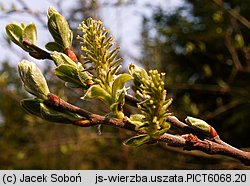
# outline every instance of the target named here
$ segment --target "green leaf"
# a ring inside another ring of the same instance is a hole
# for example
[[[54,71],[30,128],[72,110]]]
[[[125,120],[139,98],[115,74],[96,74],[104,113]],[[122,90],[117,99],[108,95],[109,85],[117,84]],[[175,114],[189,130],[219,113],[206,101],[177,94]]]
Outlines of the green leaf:
[[[63,43],[62,38],[59,32],[56,22],[56,14],[53,14],[53,15],[49,17],[48,21],[48,25],[47,23],[49,31],[54,39],[55,42],[60,44],[60,45],[64,46]],[[65,50],[65,47],[64,48]]]
[[[34,52],[34,50],[29,48],[28,47],[23,45],[23,41],[25,40],[31,42],[29,43],[36,44],[37,42],[37,33],[36,26],[32,23],[26,26],[22,23],[20,25],[18,24],[10,24],[6,26],[6,32],[9,37],[11,40],[13,42],[19,46],[24,50],[28,52]]]
[[[94,85],[90,87],[82,99],[92,99],[96,98],[100,99],[108,105],[111,105],[112,103],[112,98],[110,94],[104,89],[102,88],[98,85]]]
[[[20,25],[16,24],[9,24],[5,27],[6,31],[6,32],[11,41],[13,42],[22,48],[23,48],[22,41],[23,29]]]
[[[126,89],[119,89],[121,90],[117,90],[115,95],[112,96],[113,100],[113,102],[117,103],[118,104],[124,104],[125,101]]]
[[[128,74],[121,74],[117,76],[113,83],[112,88],[112,95],[115,96],[118,89],[119,90],[120,90],[124,88],[126,82],[132,79],[132,76]]]
[[[125,145],[137,147],[149,142],[152,140],[150,136],[147,134],[143,134],[141,135],[135,136],[129,139],[124,142]]]
[[[28,25],[24,28],[23,33],[22,39],[23,41],[25,40],[30,42],[31,43],[36,45],[37,43],[37,32],[35,24],[32,23]]]
[[[136,125],[137,129],[138,128],[144,125],[146,123],[143,121],[145,118],[146,117],[142,114],[134,114],[133,116],[132,114],[128,120],[129,122],[135,125]]]
[[[135,92],[137,88],[138,89],[139,88],[141,84],[145,83],[146,80],[147,82],[149,77],[146,71],[144,69],[133,64],[132,64],[130,65],[129,66],[129,73],[133,76],[133,80],[134,84],[132,87],[132,88]]]
[[[72,45],[71,41],[72,35],[70,34],[72,34],[67,21],[62,15],[56,15],[56,21],[60,35],[61,35],[64,47],[67,48],[71,48],[71,43]]]
[[[69,82],[77,84],[80,86],[82,86],[82,85],[78,77],[77,68],[74,66],[66,64],[62,64],[64,65],[59,65],[59,66],[55,68],[55,75],[59,77],[61,79],[67,82]]]
[[[53,52],[52,52],[51,56],[57,66],[64,65],[69,65],[74,66],[72,67],[76,69],[77,64],[72,60],[65,54],[60,52],[55,51]]]
[[[23,108],[28,112],[34,115],[41,117],[40,108],[40,103],[42,102],[37,99],[23,99],[25,100],[21,100],[20,103]]]
[[[47,83],[43,75],[40,70],[36,65],[35,63],[30,62],[26,60],[22,60],[18,65],[18,67],[19,73],[24,85],[24,88],[30,93],[44,100],[48,99],[47,98],[47,95],[50,93],[48,88]]]
[[[169,122],[168,125],[166,121],[164,124],[166,128],[162,129],[157,131],[150,135],[152,136],[150,137],[157,138],[161,136],[168,131],[171,125],[170,124]]]
[[[66,123],[64,124],[71,123],[82,119],[84,119],[76,114],[70,113],[71,112],[58,111],[48,107],[42,103],[40,103],[41,115],[43,119],[53,122]]]
[[[64,49],[69,48],[71,47],[72,41],[72,32],[69,27],[67,20],[53,8],[50,8],[48,11],[48,28],[51,34],[55,41],[56,42],[64,46]]]
[[[54,42],[50,42],[46,44],[45,47],[47,50],[52,51],[63,52],[64,51],[64,47],[58,43]]]
[[[84,88],[88,89],[93,83],[93,75],[89,73],[89,72],[84,69],[81,63],[78,63],[78,67],[77,70],[78,76],[80,80],[84,87]]]
[[[148,75],[144,68],[136,66],[137,65],[131,64],[129,66],[129,72],[134,78],[134,76],[138,79],[143,79],[141,78],[148,79]]]

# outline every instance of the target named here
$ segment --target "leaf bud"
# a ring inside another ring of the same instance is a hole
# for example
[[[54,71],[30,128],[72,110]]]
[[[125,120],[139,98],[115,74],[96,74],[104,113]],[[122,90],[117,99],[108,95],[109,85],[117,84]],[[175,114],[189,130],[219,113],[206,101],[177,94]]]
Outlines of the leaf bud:
[[[30,62],[26,60],[22,60],[18,65],[18,68],[21,79],[24,85],[25,90],[39,98],[45,100],[47,99],[47,96],[50,92],[45,79],[43,75],[35,63]]]

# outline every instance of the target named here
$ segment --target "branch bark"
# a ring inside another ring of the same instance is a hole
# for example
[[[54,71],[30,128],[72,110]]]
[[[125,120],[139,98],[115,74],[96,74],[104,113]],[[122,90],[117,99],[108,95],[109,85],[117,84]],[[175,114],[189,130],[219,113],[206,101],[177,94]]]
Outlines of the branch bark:
[[[177,147],[181,147],[185,150],[191,151],[192,150],[197,150],[202,151],[208,154],[219,154],[229,156],[235,158],[239,160],[246,165],[250,165],[250,152],[246,152],[236,148],[229,145],[223,141],[217,136],[211,139],[203,135],[204,138],[199,138],[194,134],[199,132],[193,129],[186,124],[180,121],[174,116],[168,116],[167,119],[172,125],[172,126],[181,130],[183,134],[181,135],[166,133],[156,139],[156,142],[163,142],[171,146]],[[44,101],[44,104],[58,110],[63,110],[72,112],[78,114],[82,116],[87,119],[74,122],[72,124],[77,126],[84,127],[88,127],[97,125],[101,124],[133,131],[138,134],[142,134],[146,132],[142,130],[136,130],[136,126],[130,123],[126,117],[123,119],[109,118],[100,115],[94,114],[88,111],[73,105],[63,100],[57,96],[50,93],[48,96],[48,100]],[[126,99],[129,99],[131,105],[135,105],[138,101],[133,97],[127,96]]]
[[[24,39],[23,44],[26,46],[30,48],[35,50],[37,52],[29,52],[29,55],[37,59],[48,59],[52,60],[52,57],[50,55],[50,53],[49,53],[35,45],[26,40],[25,41]]]

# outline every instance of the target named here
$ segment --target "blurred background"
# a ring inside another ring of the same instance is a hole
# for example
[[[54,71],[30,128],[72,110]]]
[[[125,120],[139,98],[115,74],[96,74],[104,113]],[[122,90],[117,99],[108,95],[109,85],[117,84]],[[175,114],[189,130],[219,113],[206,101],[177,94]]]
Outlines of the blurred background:
[[[0,0],[0,48],[1,52],[0,63],[0,169],[250,169],[236,160],[223,156],[211,156],[198,151],[188,152],[181,149],[168,147],[164,144],[146,145],[136,148],[130,148],[122,145],[122,141],[133,135],[127,131],[103,126],[101,135],[98,135],[97,127],[81,128],[70,125],[64,125],[47,122],[26,113],[19,105],[19,101],[30,96],[23,90],[17,71],[17,63],[24,58],[35,62],[44,72],[51,91],[68,101],[98,114],[104,115],[109,111],[99,102],[85,102],[79,99],[81,92],[66,88],[63,83],[53,73],[53,64],[47,60],[39,61],[30,57],[7,39],[5,32],[5,25],[12,22],[22,22],[26,24],[33,22],[37,25],[39,46],[43,48],[46,43],[52,39],[46,28],[46,12],[49,6],[53,6],[65,16],[74,32],[74,37],[80,34],[77,28],[78,24],[88,17],[102,20],[106,28],[111,29],[111,34],[116,37],[118,45],[121,45],[121,56],[124,60],[123,70],[127,69],[128,64],[135,63],[148,69],[156,69],[167,74],[166,87],[169,96],[174,99],[170,110],[182,121],[187,115],[201,118],[213,125],[223,140],[239,148],[250,151],[250,125],[249,121],[250,109],[250,0],[158,0],[154,1],[144,0],[46,0],[42,1],[24,0]],[[75,40],[74,47],[80,57],[80,47],[79,42]],[[133,108],[125,107],[128,115],[134,112]]]

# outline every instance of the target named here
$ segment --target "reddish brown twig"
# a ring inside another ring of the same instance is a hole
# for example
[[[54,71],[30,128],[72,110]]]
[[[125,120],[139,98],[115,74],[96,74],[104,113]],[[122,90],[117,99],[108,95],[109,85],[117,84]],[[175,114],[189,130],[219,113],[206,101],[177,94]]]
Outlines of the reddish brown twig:
[[[165,133],[155,141],[163,142],[171,146],[179,147],[183,147],[184,150],[199,150],[204,152],[208,154],[220,154],[236,158],[245,164],[250,166],[250,152],[246,152],[238,149],[227,144],[221,140],[218,136],[212,139],[201,139],[197,137],[197,136],[193,134],[177,135]],[[48,94],[48,100],[44,101],[44,104],[58,110],[63,110],[72,112],[76,113],[82,116],[86,119],[72,123],[74,125],[85,127],[93,126],[101,124],[107,125],[120,128],[125,129],[139,133],[146,133],[142,130],[137,131],[134,124],[130,123],[125,117],[124,119],[108,118],[104,116],[98,115],[85,110],[71,104],[63,100],[57,96],[53,94]],[[184,123],[180,121],[174,116],[168,116],[167,119],[172,125],[181,130],[187,132],[196,132]],[[133,100],[136,101],[136,99]]]
[[[52,60],[52,57],[50,55],[50,53],[49,53],[35,45],[30,42],[26,40],[24,40],[23,42],[23,46],[24,45],[34,50],[34,52],[29,52],[29,55],[37,59],[48,59]]]

